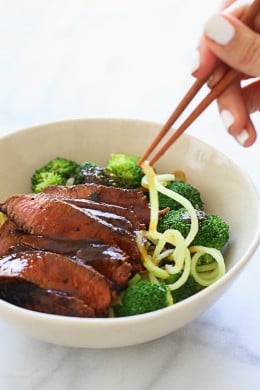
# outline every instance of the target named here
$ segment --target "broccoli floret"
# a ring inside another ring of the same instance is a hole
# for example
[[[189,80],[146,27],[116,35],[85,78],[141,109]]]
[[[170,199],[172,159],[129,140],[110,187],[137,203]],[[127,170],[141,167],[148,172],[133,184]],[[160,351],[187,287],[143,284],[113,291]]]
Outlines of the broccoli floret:
[[[87,161],[80,164],[75,175],[74,180],[74,184],[91,183],[100,184],[108,186],[116,186],[116,181],[115,183],[114,177],[110,170],[105,167],[101,167],[92,162]]]
[[[158,220],[157,230],[161,233],[169,229],[174,229],[178,230],[185,238],[188,234],[190,229],[190,223],[187,223],[186,219],[182,217],[187,212],[185,208],[181,208],[177,210],[170,210],[163,216]]]
[[[45,188],[51,185],[64,185],[66,184],[66,180],[60,175],[56,173],[52,172],[46,172],[48,171],[44,172],[38,172],[36,176],[35,174],[33,179],[32,177],[32,190],[34,193],[38,193],[42,191]]]
[[[229,238],[229,227],[227,223],[222,220],[220,216],[211,214],[205,214],[203,211],[197,210],[197,214],[199,221],[199,229],[191,245],[200,245],[208,247],[212,247],[220,250],[227,242]],[[179,230],[184,238],[188,235],[190,228],[190,220],[189,215],[185,208],[182,208],[178,210],[171,210],[166,213],[163,217],[159,219],[158,224],[158,231],[163,232],[168,229],[174,229]]]
[[[111,154],[110,158],[106,165],[106,167],[111,173],[115,182],[118,187],[127,188],[136,188],[140,186],[143,175],[142,169],[137,165],[138,160],[139,162],[139,157],[124,154],[120,154],[113,153],[115,154]]]
[[[167,188],[183,196],[191,202],[193,206],[194,207],[198,209],[203,210],[204,206],[200,193],[195,187],[188,183],[181,181],[173,181],[169,183],[168,182]],[[171,198],[163,194],[159,193],[158,198],[159,196],[159,208],[162,209],[168,208],[172,210],[176,210],[183,207],[182,205]]]
[[[79,164],[74,161],[59,157],[56,157],[43,166],[37,169],[33,174],[31,178],[31,187],[33,192],[39,192],[49,185],[65,185],[67,180],[75,175],[76,171],[78,168]]]
[[[114,310],[116,317],[129,316],[150,312],[169,306],[173,303],[171,293],[167,285],[162,283],[154,283],[146,280],[142,280],[128,287],[123,293],[121,303],[120,305],[116,305]]]
[[[193,295],[202,289],[202,285],[201,287],[195,280],[192,275],[189,275],[189,276],[186,282],[179,288],[175,290],[171,291],[173,302],[176,303],[189,297]],[[177,281],[181,275],[180,273],[179,273],[171,275],[168,279],[164,280],[166,284],[171,284]]]
[[[58,174],[62,176],[63,178],[67,179],[74,176],[76,171],[77,170],[79,165],[77,162],[61,157],[56,157],[50,161],[40,169],[43,171],[53,172]]]
[[[200,257],[197,264],[200,266],[203,265],[203,266],[207,266],[213,263],[215,263],[215,259],[209,254],[206,253],[201,256]]]
[[[228,242],[229,238],[229,227],[227,223],[221,219],[219,215],[208,214],[202,222],[199,228],[198,232],[193,241],[193,245],[200,245],[208,247],[212,247],[220,250]]]
[[[97,165],[95,163],[86,161],[80,164],[79,165],[76,171],[74,178],[74,183],[72,184],[80,184],[85,183],[85,180],[87,180],[89,176],[90,172],[93,176],[92,172],[97,168]]]
[[[187,236],[190,230],[190,222],[191,224],[190,216],[186,209],[182,207],[177,210],[169,210],[163,217],[159,218],[157,228],[159,232],[163,233],[165,230],[170,229],[175,229],[181,232],[181,233],[185,238]],[[201,210],[196,210],[196,214],[200,224],[205,217],[205,212]]]

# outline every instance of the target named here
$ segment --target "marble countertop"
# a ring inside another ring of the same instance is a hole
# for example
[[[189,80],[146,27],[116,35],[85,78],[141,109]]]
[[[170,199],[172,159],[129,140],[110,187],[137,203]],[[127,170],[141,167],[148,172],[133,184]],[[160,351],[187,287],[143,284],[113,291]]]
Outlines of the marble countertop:
[[[190,72],[194,52],[204,21],[218,7],[219,1],[212,2],[185,0],[94,0],[48,0],[44,1],[22,0],[1,1],[0,22],[0,46],[1,50],[0,73],[0,134],[40,123],[64,119],[91,117],[117,117],[143,119],[159,122],[165,121],[178,101],[193,81]],[[53,390],[110,389],[137,390],[154,389],[255,390],[260,388],[260,311],[258,301],[260,294],[260,249],[258,249],[247,268],[225,295],[210,309],[187,326],[161,339],[141,345],[111,350],[73,349],[46,344],[30,338],[0,320],[0,388],[4,390]],[[226,132],[221,124],[215,103],[190,127],[189,132],[222,150],[243,167],[258,189],[260,188],[260,167],[259,141],[250,149],[242,149]],[[259,129],[260,122],[259,113],[252,117]]]

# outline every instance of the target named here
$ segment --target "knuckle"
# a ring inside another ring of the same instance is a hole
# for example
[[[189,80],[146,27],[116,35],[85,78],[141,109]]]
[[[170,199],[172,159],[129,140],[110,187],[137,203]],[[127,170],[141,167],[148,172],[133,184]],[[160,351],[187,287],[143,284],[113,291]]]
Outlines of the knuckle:
[[[243,66],[247,72],[248,72],[253,76],[259,76],[260,74],[260,38],[256,35],[253,36],[253,37],[240,53],[241,55],[240,62]]]

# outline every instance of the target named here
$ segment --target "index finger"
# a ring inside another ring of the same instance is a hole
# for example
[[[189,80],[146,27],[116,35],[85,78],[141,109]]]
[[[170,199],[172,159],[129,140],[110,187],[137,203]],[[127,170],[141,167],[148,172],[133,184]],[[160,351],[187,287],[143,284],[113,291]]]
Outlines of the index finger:
[[[193,67],[192,73],[196,78],[201,79],[205,77],[210,75],[217,64],[218,60],[215,54],[209,49],[205,39],[202,34],[197,50],[196,56]],[[241,18],[242,15],[246,8],[245,1],[225,0],[222,4],[221,9],[225,9],[227,12],[232,10],[228,7],[231,7],[234,5],[234,9],[230,13],[237,18]]]

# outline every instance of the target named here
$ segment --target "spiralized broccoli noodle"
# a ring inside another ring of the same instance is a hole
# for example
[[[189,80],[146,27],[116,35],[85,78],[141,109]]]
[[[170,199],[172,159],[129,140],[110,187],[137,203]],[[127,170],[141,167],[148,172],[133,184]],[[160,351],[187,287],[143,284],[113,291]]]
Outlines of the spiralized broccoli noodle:
[[[150,204],[151,212],[150,219],[150,223],[147,231],[142,231],[142,236],[139,236],[137,240],[144,266],[148,272],[149,279],[154,282],[165,280],[176,274],[180,274],[180,277],[172,283],[167,284],[171,291],[179,289],[187,280],[190,274],[200,286],[208,286],[213,283],[225,274],[225,264],[223,256],[220,250],[208,247],[191,245],[199,229],[199,222],[195,209],[189,200],[177,193],[167,188],[167,183],[175,180],[175,176],[171,174],[156,174],[154,170],[147,161],[141,165],[145,175],[142,181],[142,185],[149,190]],[[162,233],[157,230],[159,214],[159,206],[158,193],[161,193],[181,204],[187,211],[190,217],[190,229],[188,235],[184,238],[178,230],[172,229],[168,229]],[[215,260],[209,264],[200,265],[199,260],[204,255],[209,255]]]
[[[7,218],[5,214],[1,212],[0,213],[0,228],[6,220]]]

